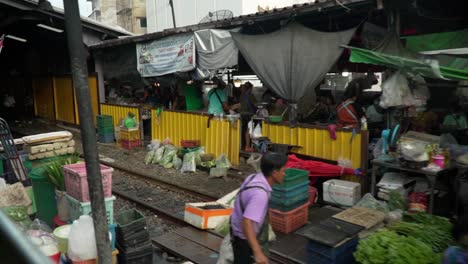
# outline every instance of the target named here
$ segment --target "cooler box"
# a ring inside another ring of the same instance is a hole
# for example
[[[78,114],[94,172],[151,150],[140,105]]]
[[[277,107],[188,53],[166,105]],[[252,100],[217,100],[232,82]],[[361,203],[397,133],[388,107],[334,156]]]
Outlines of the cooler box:
[[[214,229],[221,222],[229,218],[232,213],[232,209],[225,205],[215,202],[209,202],[207,203],[187,203],[185,206],[184,221],[198,228],[203,229]]]
[[[360,183],[351,182],[347,181],[333,179],[323,183],[323,200],[330,203],[337,204],[345,206],[354,206],[361,198],[361,188]]]

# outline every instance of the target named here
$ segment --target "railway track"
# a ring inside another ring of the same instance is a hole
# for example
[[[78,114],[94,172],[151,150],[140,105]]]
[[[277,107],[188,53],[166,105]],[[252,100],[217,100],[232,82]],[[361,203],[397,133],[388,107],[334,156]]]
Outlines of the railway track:
[[[114,163],[100,162],[114,168],[114,176],[113,193],[117,196],[125,200],[129,201],[155,213],[159,217],[169,222],[178,227],[186,227],[191,226],[183,220],[185,203],[190,202],[204,202],[217,200],[219,197],[214,197],[182,187],[165,182],[146,175],[139,174],[112,164]],[[294,262],[278,252],[272,251],[270,258],[272,263],[276,263],[285,264]],[[222,238],[220,235],[212,231],[206,231],[215,236]],[[156,239],[152,238],[153,243],[159,247],[161,246]],[[171,251],[172,254],[182,257],[178,252]]]

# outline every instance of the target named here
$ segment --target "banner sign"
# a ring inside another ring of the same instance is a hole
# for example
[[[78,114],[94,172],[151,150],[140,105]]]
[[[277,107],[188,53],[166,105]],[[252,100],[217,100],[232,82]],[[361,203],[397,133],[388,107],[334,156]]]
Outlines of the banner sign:
[[[193,70],[195,67],[195,51],[194,38],[193,34],[183,34],[185,35],[180,35],[168,37],[161,40],[156,40],[151,42],[139,44],[136,45],[137,53],[137,69],[142,77],[149,77],[158,76],[178,72],[184,72]]]

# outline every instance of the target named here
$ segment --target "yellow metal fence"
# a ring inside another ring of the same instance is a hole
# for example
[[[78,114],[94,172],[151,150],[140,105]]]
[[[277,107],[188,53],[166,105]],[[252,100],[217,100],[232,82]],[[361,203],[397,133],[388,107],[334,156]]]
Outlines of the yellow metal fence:
[[[100,106],[100,111],[101,115],[109,115],[113,117],[113,122],[116,127],[119,122],[127,117],[128,113],[132,113],[134,114],[137,121],[139,122],[140,120],[139,108],[135,107],[117,105],[101,103]]]
[[[354,168],[359,168],[363,166],[366,159],[363,154],[362,147],[363,141],[367,142],[367,136],[365,136],[365,132],[356,133],[353,137],[353,131],[336,131],[336,140],[331,139],[330,136],[329,131],[323,128],[316,128],[302,127],[290,128],[289,126],[283,125],[268,124],[264,123],[262,131],[263,136],[268,137],[273,143],[287,144],[300,146],[303,147],[292,150],[295,152],[301,154],[323,159],[335,161],[341,158],[351,160]]]
[[[206,153],[211,153],[217,156],[224,154],[228,155],[230,161],[234,164],[239,164],[240,134],[240,120],[234,126],[230,122],[211,119],[208,116],[194,113],[189,113],[166,111],[162,112],[158,117],[156,110],[152,109],[152,138],[162,140],[170,138],[176,146],[180,146],[181,140],[200,140],[201,144],[206,147]]]

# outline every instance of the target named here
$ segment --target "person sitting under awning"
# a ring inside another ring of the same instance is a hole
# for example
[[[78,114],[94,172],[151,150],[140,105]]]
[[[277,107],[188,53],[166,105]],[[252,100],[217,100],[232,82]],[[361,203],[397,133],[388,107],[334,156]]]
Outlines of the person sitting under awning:
[[[356,82],[352,81],[347,87],[344,94],[344,101],[337,105],[337,109],[338,125],[345,127],[350,127],[359,128],[360,126],[362,116],[365,117],[365,113],[363,107],[358,103],[362,93],[363,87],[357,80]]]

